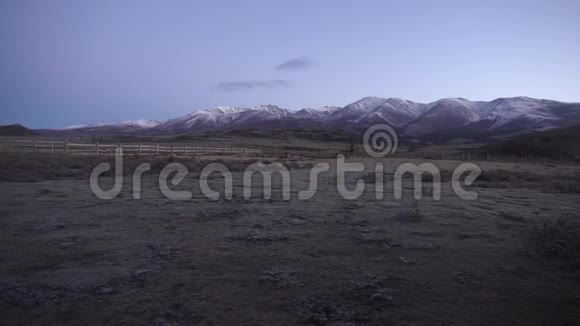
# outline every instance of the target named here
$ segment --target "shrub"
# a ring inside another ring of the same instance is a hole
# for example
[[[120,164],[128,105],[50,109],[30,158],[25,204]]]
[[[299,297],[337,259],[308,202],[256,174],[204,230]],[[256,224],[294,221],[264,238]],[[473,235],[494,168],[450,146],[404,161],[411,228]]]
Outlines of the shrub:
[[[525,233],[525,241],[530,251],[541,255],[545,257],[570,257],[577,256],[580,252],[580,237],[578,228],[570,220],[569,216],[565,214],[560,217],[555,219],[543,217],[538,217],[532,221]]]
[[[482,171],[481,174],[477,177],[477,181],[484,182],[510,182],[514,180],[514,174],[515,173],[504,170],[492,170],[488,171]]]
[[[396,219],[402,222],[410,222],[415,223],[420,222],[423,218],[423,216],[419,208],[419,203],[414,197],[410,208],[406,210],[397,216]]]
[[[557,180],[552,183],[552,189],[550,189],[560,193],[580,193],[580,181],[572,180]]]
[[[525,182],[527,187],[529,183],[542,183],[552,179],[553,177],[545,176],[528,172],[514,171],[510,171],[498,169],[499,170],[494,170],[482,171],[475,181],[477,186],[492,188],[506,188],[510,186],[520,187]]]

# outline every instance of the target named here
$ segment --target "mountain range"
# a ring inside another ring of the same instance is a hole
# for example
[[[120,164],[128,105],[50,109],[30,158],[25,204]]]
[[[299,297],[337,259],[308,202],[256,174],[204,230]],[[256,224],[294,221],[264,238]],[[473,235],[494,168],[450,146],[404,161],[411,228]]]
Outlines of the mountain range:
[[[580,125],[580,103],[569,103],[526,97],[499,98],[492,101],[473,101],[463,98],[447,98],[428,103],[420,103],[398,98],[366,97],[343,107],[328,106],[317,109],[308,108],[296,111],[281,108],[275,105],[261,105],[254,107],[218,107],[194,112],[185,116],[168,120],[137,120],[118,123],[72,126],[58,130],[38,130],[47,133],[131,133],[162,134],[191,134],[212,131],[220,131],[252,129],[324,129],[328,128],[335,129],[361,130],[373,124],[384,123],[391,125],[404,137],[417,138],[428,138],[436,140],[447,140],[455,138],[472,139],[486,139],[541,130]]]

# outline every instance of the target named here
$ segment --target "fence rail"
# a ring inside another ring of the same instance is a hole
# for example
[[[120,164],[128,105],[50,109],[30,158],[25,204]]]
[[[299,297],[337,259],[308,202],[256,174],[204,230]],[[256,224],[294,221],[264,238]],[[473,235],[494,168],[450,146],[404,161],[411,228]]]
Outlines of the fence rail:
[[[35,140],[10,140],[2,139],[0,142],[0,149],[5,152],[18,152],[64,154],[99,155],[113,155],[118,148],[121,148],[123,155],[161,155],[184,156],[190,156],[214,154],[230,154],[253,155],[260,154],[262,150],[253,146],[213,146],[197,144],[123,144],[77,143],[65,141]]]
[[[0,152],[50,153],[57,154],[92,155],[114,155],[116,148],[122,148],[123,155],[162,156],[175,156],[192,157],[202,155],[220,155],[267,156],[280,157],[285,156],[290,152],[274,147],[259,147],[251,145],[230,145],[188,144],[153,143],[137,144],[132,143],[124,144],[107,144],[71,142],[67,140],[8,139],[0,137]],[[559,164],[576,165],[580,163],[577,159],[566,157],[545,157],[529,155],[506,155],[502,154],[476,151],[450,152],[439,152],[418,151],[414,152],[398,152],[390,155],[386,158],[433,160],[474,161],[506,162],[515,163]],[[333,154],[344,153],[349,157],[358,158],[367,157],[363,152],[350,153],[338,150]]]

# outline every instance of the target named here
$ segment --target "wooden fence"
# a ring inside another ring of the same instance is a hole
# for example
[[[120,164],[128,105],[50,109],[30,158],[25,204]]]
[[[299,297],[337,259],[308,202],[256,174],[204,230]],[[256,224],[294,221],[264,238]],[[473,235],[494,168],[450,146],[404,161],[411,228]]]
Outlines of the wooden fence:
[[[10,139],[4,138],[0,140],[0,152],[18,152],[64,154],[87,155],[114,155],[116,148],[122,148],[123,155],[162,156],[166,155],[191,157],[201,155],[231,155],[284,157],[289,151],[272,147],[264,147],[218,144],[188,144],[184,143],[174,144],[169,143],[123,144],[108,144],[71,142],[67,140]],[[433,160],[474,161],[509,162],[514,163],[567,164],[579,165],[579,160],[568,157],[544,157],[528,155],[523,156],[505,155],[495,153],[471,151],[457,152],[439,152],[416,151],[412,152],[398,152],[384,157],[387,158]],[[364,152],[348,153],[341,151],[334,151],[328,152],[321,150],[318,154],[332,154],[328,158],[340,153],[345,153],[348,157],[357,158],[369,157]],[[308,156],[314,157],[311,152]]]
[[[64,154],[93,155],[114,155],[117,148],[121,148],[123,155],[154,155],[189,156],[219,154],[256,155],[261,153],[261,149],[251,146],[229,146],[225,145],[221,146],[212,145],[212,146],[197,144],[181,144],[177,145],[173,144],[103,144],[77,143],[65,141],[39,140],[17,140],[13,139],[9,140],[0,140],[0,147],[3,152],[18,152],[41,153]]]

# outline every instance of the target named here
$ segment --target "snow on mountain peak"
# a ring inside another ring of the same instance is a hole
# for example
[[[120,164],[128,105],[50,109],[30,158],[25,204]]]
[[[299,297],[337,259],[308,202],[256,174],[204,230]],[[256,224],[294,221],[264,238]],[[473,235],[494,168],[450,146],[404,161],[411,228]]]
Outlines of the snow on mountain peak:
[[[65,130],[69,130],[85,128],[96,127],[111,125],[113,123],[96,123],[92,124],[87,124],[71,125],[60,129]]]
[[[331,106],[323,106],[316,110],[320,112],[333,113],[337,111],[337,110],[341,109],[341,107]]]
[[[254,110],[258,110],[262,111],[275,112],[284,111],[284,109],[282,109],[279,107],[275,105],[268,104],[266,105],[259,105],[251,109]]]
[[[525,119],[538,122],[543,121],[557,120],[560,119],[551,112],[546,105],[552,101],[541,100],[528,97],[513,97],[511,98],[499,98],[483,105],[481,109],[482,118],[489,120],[495,121],[491,128],[497,128],[517,119]]]
[[[155,120],[139,119],[137,120],[130,120],[118,123],[100,123],[80,125],[71,125],[61,129],[66,130],[83,129],[90,128],[108,127],[117,128],[123,128],[127,127],[145,129],[152,128],[161,124],[168,120]]]
[[[305,123],[309,126],[313,126],[312,122],[318,122],[322,128],[330,126],[340,128],[356,125],[362,127],[378,123],[387,123],[410,135],[418,135],[464,128],[479,128],[478,130],[487,132],[501,127],[501,130],[528,130],[574,123],[568,120],[580,118],[580,103],[567,103],[523,97],[501,98],[488,102],[480,101],[473,101],[463,98],[445,98],[429,103],[420,103],[398,98],[366,97],[343,107],[325,106],[316,109],[306,108],[296,111],[292,111],[269,104],[252,107],[234,107],[222,106],[194,112],[182,117],[167,121],[149,120],[142,119],[113,124],[101,124],[69,126],[65,129],[78,129],[94,131],[98,128],[110,128],[130,131],[153,128],[160,131],[175,132],[197,132],[209,130],[218,130],[253,127],[257,128],[271,126],[270,121],[281,119],[297,119],[283,125]]]
[[[112,125],[125,126],[130,126],[135,127],[147,129],[145,128],[151,128],[161,124],[167,121],[168,120],[155,120],[139,119],[137,120],[132,120],[126,121],[118,124],[114,124]]]
[[[203,113],[224,114],[229,114],[243,112],[249,110],[249,108],[234,107],[224,106],[218,106],[218,107],[206,109],[206,110],[194,112],[192,113],[193,115]]]

